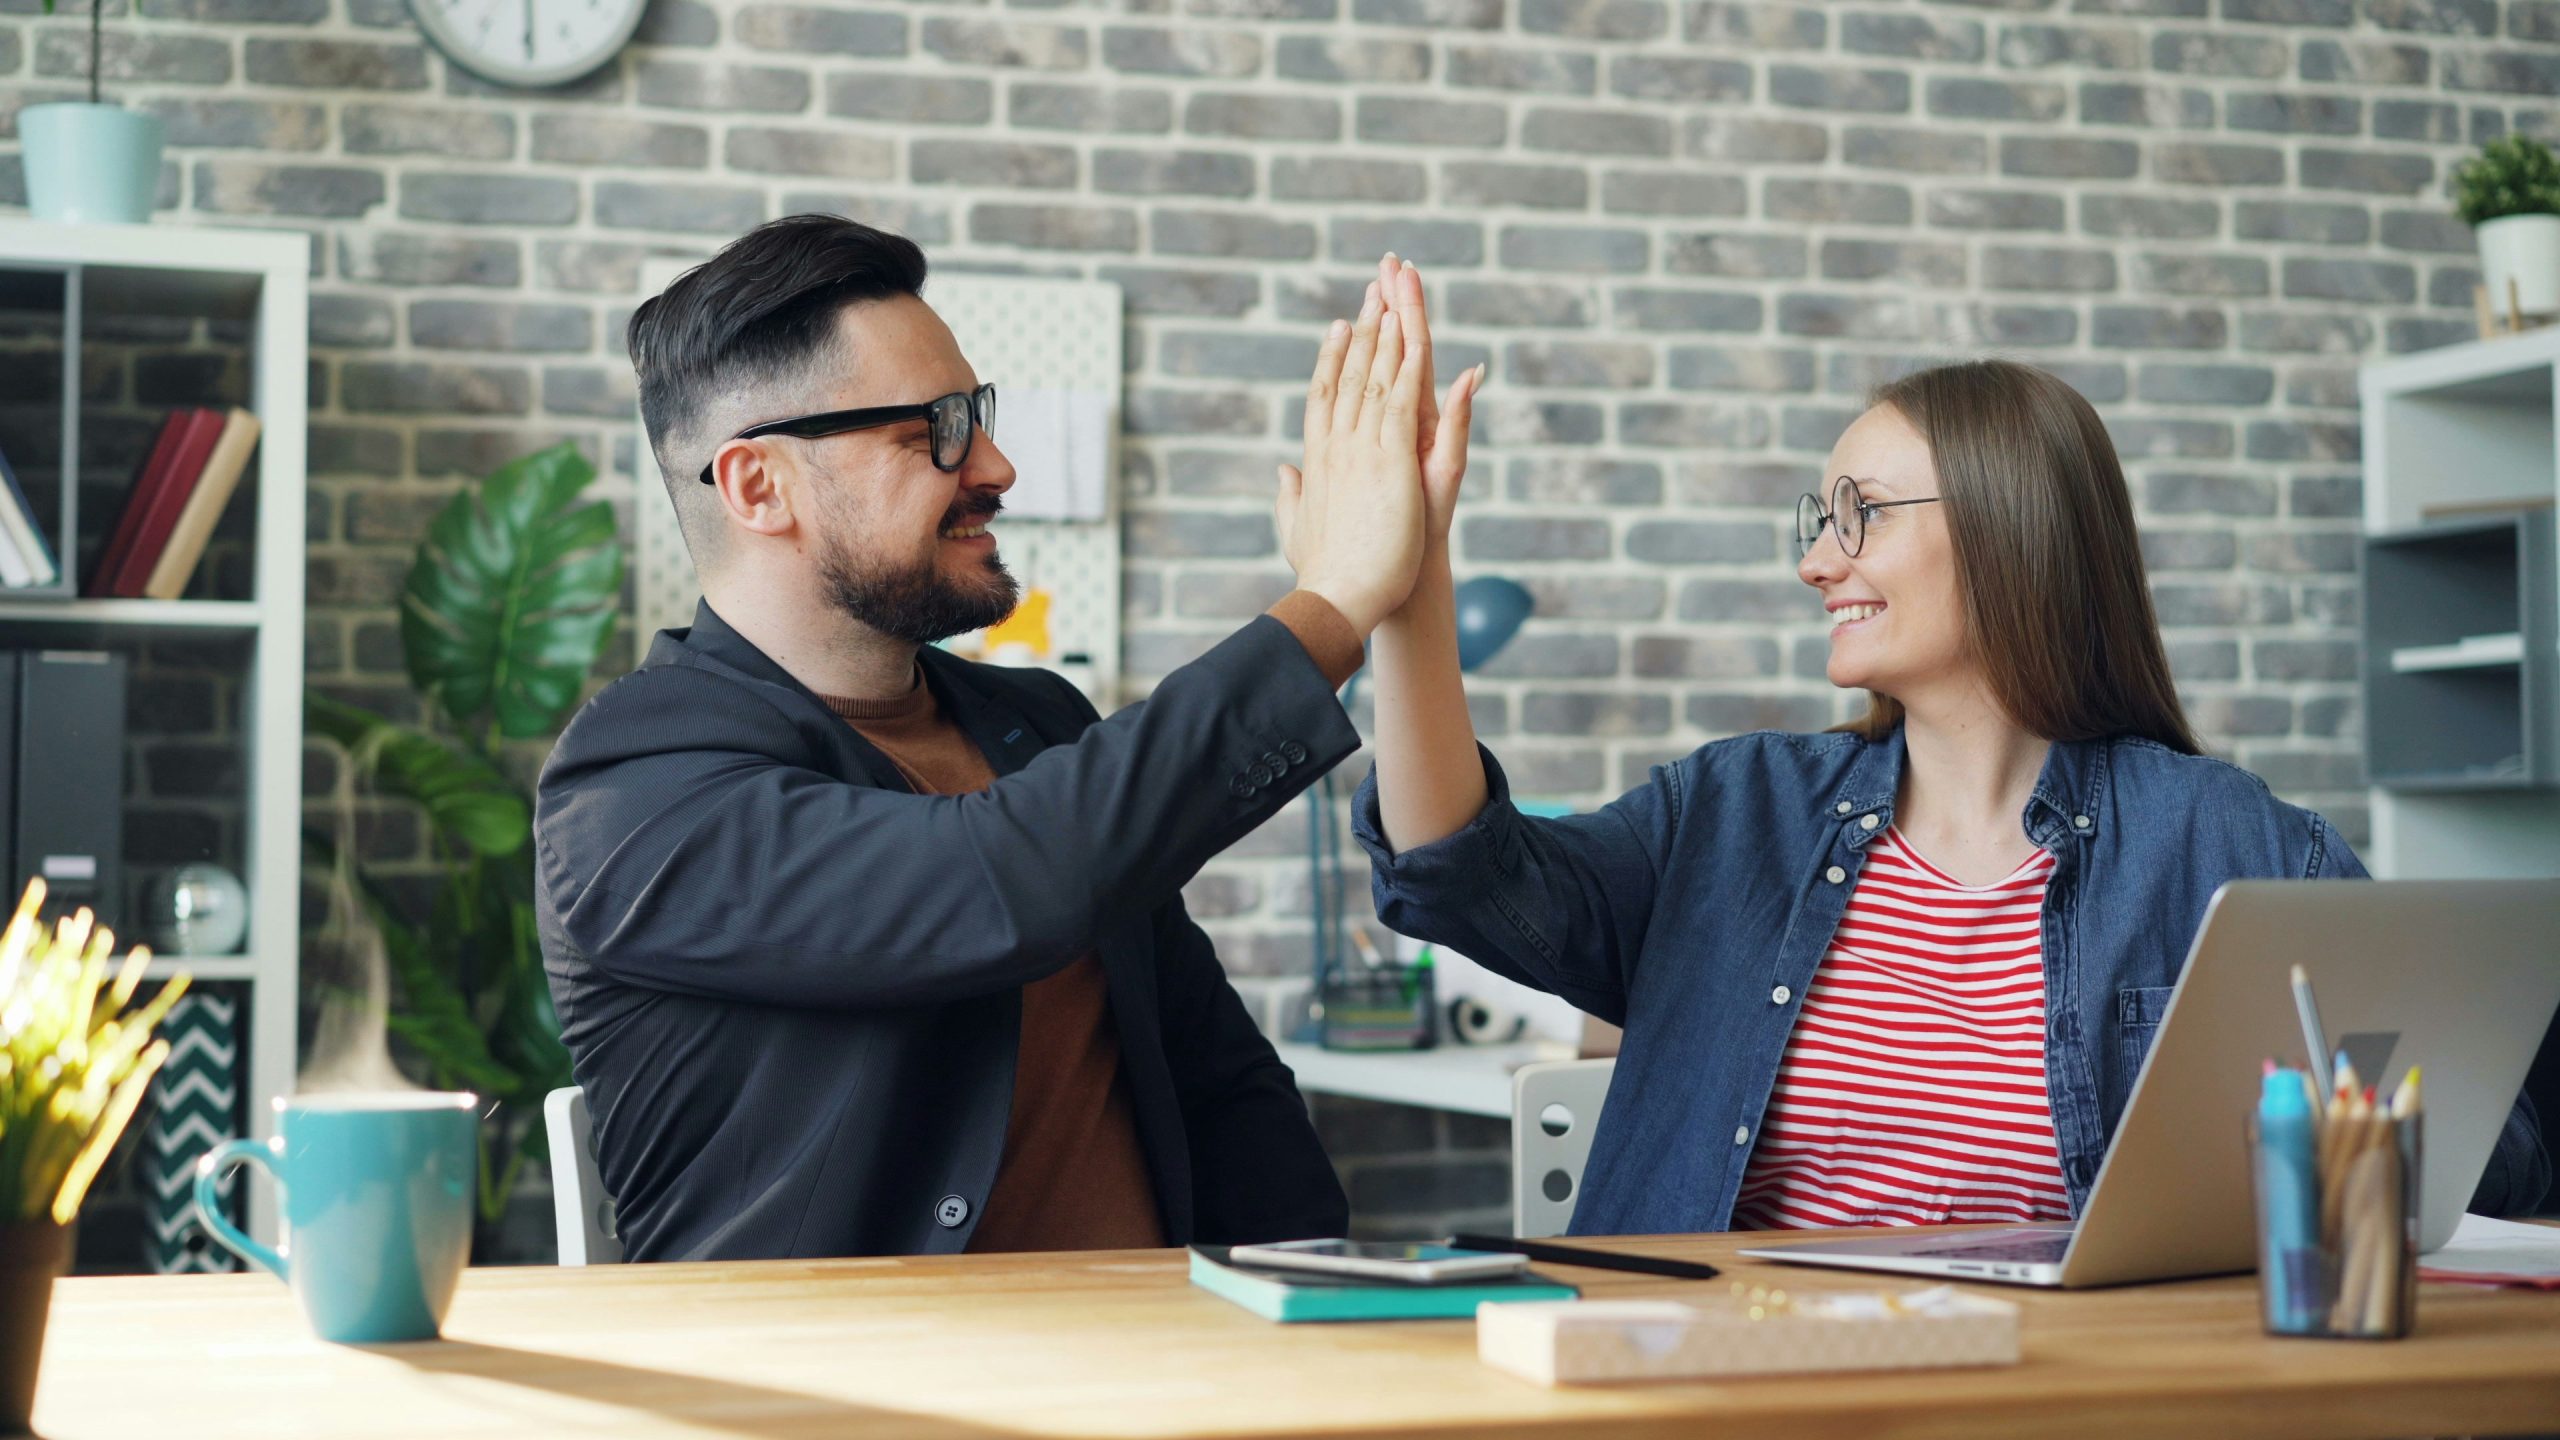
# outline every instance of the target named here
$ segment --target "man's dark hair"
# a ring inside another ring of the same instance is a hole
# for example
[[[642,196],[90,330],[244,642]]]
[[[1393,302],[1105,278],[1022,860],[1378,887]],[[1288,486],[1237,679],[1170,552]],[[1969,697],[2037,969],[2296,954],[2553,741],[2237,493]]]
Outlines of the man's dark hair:
[[[914,241],[842,217],[803,213],[771,221],[742,236],[637,308],[628,324],[627,346],[637,374],[641,415],[696,561],[704,557],[697,475],[724,434],[705,433],[715,426],[781,417],[761,414],[738,418],[761,390],[791,381],[834,352],[838,314],[849,305],[921,292],[928,264]]]

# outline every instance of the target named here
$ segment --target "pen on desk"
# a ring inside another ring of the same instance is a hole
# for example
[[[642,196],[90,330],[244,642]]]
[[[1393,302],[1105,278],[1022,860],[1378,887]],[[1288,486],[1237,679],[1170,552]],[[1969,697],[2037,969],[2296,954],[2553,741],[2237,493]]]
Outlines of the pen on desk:
[[[2325,1094],[2330,1089],[2329,1052],[2311,985],[2305,968],[2298,963],[2291,966],[2290,980],[2308,1056],[2308,1066],[2318,1092]]]
[[[1459,1234],[1448,1242],[1456,1248],[1518,1254],[1549,1263],[1611,1269],[1683,1279],[1715,1279],[1720,1273],[1715,1267],[1703,1263],[1627,1254],[1506,1237]]]

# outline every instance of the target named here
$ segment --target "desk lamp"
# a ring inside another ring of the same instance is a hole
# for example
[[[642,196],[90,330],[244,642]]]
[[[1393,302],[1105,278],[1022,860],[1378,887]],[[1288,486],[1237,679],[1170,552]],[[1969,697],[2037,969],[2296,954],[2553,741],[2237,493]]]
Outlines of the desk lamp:
[[[1319,1044],[1323,1034],[1323,998],[1326,982],[1346,967],[1348,928],[1329,881],[1340,869],[1337,792],[1332,771],[1326,772],[1310,797],[1309,836],[1310,895],[1313,908],[1314,960],[1310,1020],[1290,1038]],[[1534,596],[1518,582],[1499,576],[1476,576],[1456,585],[1454,595],[1460,671],[1471,674],[1498,654],[1514,637],[1535,609]],[[1364,668],[1349,679],[1341,693],[1346,709],[1354,702]]]

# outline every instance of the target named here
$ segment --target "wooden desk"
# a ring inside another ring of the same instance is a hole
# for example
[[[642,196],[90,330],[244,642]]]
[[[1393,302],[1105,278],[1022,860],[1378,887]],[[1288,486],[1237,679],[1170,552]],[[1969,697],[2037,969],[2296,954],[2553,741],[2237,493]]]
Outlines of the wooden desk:
[[[1111,1254],[473,1271],[466,1279],[443,1342],[359,1350],[312,1342],[283,1288],[266,1276],[74,1279],[59,1285],[34,1419],[48,1440],[334,1436],[552,1437],[1409,1436],[1956,1437],[2161,1435],[2303,1437],[2472,1434],[2560,1429],[2560,1294],[2427,1287],[2417,1337],[2393,1344],[2268,1340],[2260,1335],[2248,1276],[2073,1295],[2001,1290],[2024,1305],[2022,1365],[2001,1369],[1547,1391],[1479,1365],[1470,1322],[1275,1326],[1189,1286],[1178,1251]],[[1577,1269],[1563,1272],[1595,1296],[1674,1295],[1720,1289]],[[1741,1263],[1729,1271],[1798,1288],[1870,1287],[1882,1279]],[[1734,1239],[1646,1241],[1644,1249],[1726,1263]]]

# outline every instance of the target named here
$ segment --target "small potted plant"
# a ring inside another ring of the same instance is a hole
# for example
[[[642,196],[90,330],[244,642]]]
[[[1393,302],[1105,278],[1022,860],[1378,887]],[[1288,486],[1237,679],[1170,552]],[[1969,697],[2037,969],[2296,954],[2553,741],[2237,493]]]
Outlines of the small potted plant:
[[[159,118],[101,100],[103,0],[91,0],[88,101],[32,105],[18,113],[28,204],[38,219],[59,222],[145,222],[151,217],[158,190],[165,130]],[[57,0],[41,0],[44,13],[53,13]]]
[[[2453,175],[2456,204],[2462,219],[2475,229],[2489,310],[2496,314],[2549,315],[2560,310],[2560,159],[2538,139],[2512,134],[2487,143],[2478,155],[2462,164]]]
[[[35,878],[0,938],[0,1436],[27,1431],[53,1279],[66,1268],[71,1252],[71,1225],[92,1182],[137,1108],[170,1047],[152,1033],[188,984],[185,975],[172,978],[140,1009],[128,1008],[143,978],[150,952],[137,946],[109,978],[108,967],[116,939],[84,909],[60,920],[48,936],[39,915],[46,887]]]

